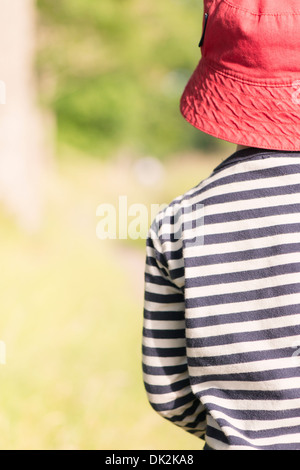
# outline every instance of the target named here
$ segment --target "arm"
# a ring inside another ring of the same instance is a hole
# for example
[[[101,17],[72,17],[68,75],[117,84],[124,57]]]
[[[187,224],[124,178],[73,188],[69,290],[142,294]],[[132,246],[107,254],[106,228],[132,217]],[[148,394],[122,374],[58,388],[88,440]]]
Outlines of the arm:
[[[206,415],[204,407],[192,392],[190,384],[187,365],[185,331],[185,307],[183,289],[176,285],[176,279],[172,279],[162,247],[153,225],[150,230],[147,242],[147,252],[145,274],[144,326],[143,333],[143,366],[144,382],[148,400],[155,411],[168,420],[199,437],[204,434],[206,425]]]

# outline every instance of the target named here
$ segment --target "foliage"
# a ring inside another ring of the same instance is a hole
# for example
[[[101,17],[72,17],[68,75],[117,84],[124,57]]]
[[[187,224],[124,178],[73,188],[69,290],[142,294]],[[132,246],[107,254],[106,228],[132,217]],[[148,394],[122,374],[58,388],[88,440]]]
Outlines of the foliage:
[[[179,113],[179,100],[185,85],[199,59],[199,50],[197,46],[202,26],[202,3],[198,0],[165,0],[161,2],[149,2],[145,0],[96,0],[88,2],[84,0],[37,0],[39,16],[38,40],[39,46],[37,64],[41,101],[53,110],[57,121],[58,142],[70,145],[88,153],[102,157],[113,154],[119,149],[126,149],[136,156],[151,154],[160,157],[184,150],[214,146],[215,141],[186,123]]]

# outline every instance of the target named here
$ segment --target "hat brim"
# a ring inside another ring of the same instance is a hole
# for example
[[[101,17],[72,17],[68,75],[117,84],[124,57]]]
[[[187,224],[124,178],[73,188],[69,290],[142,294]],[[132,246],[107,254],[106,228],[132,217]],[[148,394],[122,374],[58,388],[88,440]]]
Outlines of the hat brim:
[[[295,87],[296,81],[291,78],[287,78],[283,80],[264,80],[256,82],[215,69],[202,58],[187,84],[180,101],[180,110],[184,118],[192,125],[198,129],[210,135],[233,143],[251,147],[279,150],[300,151],[300,123],[299,119],[300,103],[300,80],[298,84],[298,91]]]

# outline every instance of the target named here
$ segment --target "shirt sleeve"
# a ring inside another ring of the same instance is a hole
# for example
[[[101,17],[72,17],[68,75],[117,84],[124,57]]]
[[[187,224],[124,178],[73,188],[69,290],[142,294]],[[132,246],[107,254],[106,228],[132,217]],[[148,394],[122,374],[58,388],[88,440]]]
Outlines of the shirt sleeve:
[[[184,289],[176,283],[176,274],[171,276],[166,254],[163,252],[162,243],[155,229],[155,225],[151,225],[146,245],[145,286],[143,336],[143,373],[144,383],[148,399],[154,410],[163,417],[188,432],[200,437],[204,436],[206,425],[206,415],[205,408],[193,393],[190,384],[187,362],[185,331],[185,312]]]

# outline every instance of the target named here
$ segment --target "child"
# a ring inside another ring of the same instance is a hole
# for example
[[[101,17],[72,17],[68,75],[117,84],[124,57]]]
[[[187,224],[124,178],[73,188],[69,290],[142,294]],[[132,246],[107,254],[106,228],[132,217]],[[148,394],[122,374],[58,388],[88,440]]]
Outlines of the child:
[[[206,180],[175,200],[156,217],[150,229],[147,241],[143,343],[143,360],[144,382],[148,398],[154,410],[170,421],[206,441],[205,450],[300,450],[300,122],[300,8],[298,0],[205,0],[203,34],[200,42],[202,57],[184,91],[181,101],[181,112],[187,121],[202,131],[238,145],[236,152],[221,163]]]

